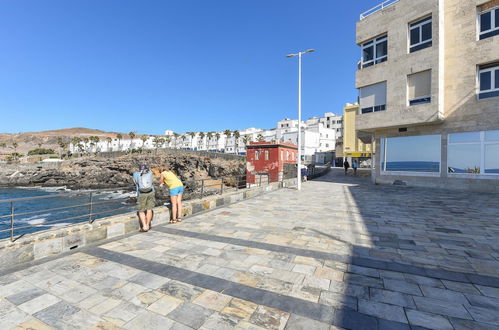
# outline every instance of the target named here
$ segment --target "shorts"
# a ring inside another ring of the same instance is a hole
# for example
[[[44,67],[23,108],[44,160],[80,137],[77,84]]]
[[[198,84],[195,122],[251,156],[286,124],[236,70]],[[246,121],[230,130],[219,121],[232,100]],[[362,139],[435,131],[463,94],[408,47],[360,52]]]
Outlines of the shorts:
[[[139,193],[138,197],[137,198],[137,210],[140,211],[152,210],[155,206],[156,202],[155,197],[155,193],[153,190],[152,192],[146,193]]]
[[[176,196],[180,194],[183,194],[184,190],[184,187],[182,186],[178,187],[177,187],[169,190],[170,196]]]

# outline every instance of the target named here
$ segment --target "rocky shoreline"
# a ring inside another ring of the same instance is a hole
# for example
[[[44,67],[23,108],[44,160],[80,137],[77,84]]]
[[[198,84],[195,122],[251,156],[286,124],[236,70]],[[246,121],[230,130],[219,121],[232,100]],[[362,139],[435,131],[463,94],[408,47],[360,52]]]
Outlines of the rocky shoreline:
[[[70,190],[87,189],[122,188],[133,186],[132,173],[137,170],[137,166],[142,163],[150,165],[157,177],[159,177],[158,166],[168,165],[180,178],[184,182],[199,179],[205,179],[239,175],[244,173],[245,165],[244,161],[226,160],[217,158],[201,157],[189,155],[149,155],[125,156],[110,159],[106,158],[89,157],[66,161],[56,164],[7,164],[0,166],[0,187],[55,187],[64,186]]]

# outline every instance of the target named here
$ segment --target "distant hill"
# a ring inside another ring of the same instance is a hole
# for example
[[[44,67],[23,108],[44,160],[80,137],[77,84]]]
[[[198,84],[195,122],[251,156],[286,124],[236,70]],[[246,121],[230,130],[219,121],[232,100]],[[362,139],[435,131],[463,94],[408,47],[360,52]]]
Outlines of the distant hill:
[[[69,142],[72,137],[82,137],[97,136],[102,139],[104,139],[108,137],[115,138],[118,133],[114,132],[106,132],[101,130],[78,127],[73,128],[67,128],[56,130],[20,133],[16,134],[0,133],[0,157],[1,157],[14,152],[13,142],[18,143],[17,152],[25,154],[29,151],[39,147],[47,149],[54,149],[55,151],[59,151],[59,147],[57,141],[60,136],[64,141]],[[122,133],[124,137],[128,134]]]

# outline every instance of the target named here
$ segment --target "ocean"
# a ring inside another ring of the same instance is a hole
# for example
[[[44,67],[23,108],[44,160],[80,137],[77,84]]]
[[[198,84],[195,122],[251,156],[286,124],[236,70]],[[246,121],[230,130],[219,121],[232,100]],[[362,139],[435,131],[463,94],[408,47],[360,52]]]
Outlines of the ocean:
[[[14,236],[19,236],[38,231],[65,226],[75,223],[89,221],[89,205],[80,205],[89,203],[90,193],[86,191],[71,192],[62,187],[52,188],[0,188],[0,239],[10,237],[11,205],[14,209]],[[125,203],[129,198],[135,196],[135,192],[116,189],[96,192],[92,193],[92,201],[96,204],[92,205],[93,220],[108,216],[132,211],[136,205]],[[29,200],[15,200],[17,198],[43,197],[44,198]],[[6,200],[14,200],[13,203],[8,202],[2,203]]]

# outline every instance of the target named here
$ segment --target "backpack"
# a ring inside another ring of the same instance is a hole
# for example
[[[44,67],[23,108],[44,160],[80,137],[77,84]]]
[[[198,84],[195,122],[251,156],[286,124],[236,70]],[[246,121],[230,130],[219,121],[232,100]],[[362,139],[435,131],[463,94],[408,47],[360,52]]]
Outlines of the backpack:
[[[144,193],[148,193],[152,191],[153,189],[153,179],[152,172],[148,171],[146,172],[142,172],[139,177],[137,182],[138,186],[139,192]]]

